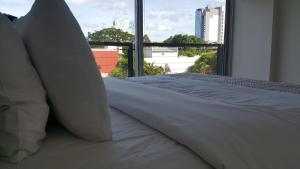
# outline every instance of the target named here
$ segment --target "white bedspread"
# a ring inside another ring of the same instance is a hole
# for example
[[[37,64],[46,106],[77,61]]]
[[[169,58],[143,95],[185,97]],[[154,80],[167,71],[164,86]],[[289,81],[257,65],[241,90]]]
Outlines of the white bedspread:
[[[300,110],[300,96],[287,93],[283,94],[278,92],[255,89],[250,89],[257,93],[262,92],[257,96],[253,95],[259,102],[259,106],[250,106],[246,104],[245,100],[240,99],[244,104],[233,104],[218,99],[214,100],[212,99],[206,100],[202,98],[132,83],[119,80],[107,79],[105,81],[109,97],[109,101],[112,106],[132,116],[167,135],[176,141],[188,147],[202,158],[218,169],[296,169],[300,168],[300,120],[299,116]],[[229,99],[233,97],[235,103],[239,103],[238,98],[244,98],[242,88],[239,89],[241,96],[237,96],[239,92],[232,93]],[[250,95],[252,92],[245,92]],[[277,96],[284,96],[284,99]]]
[[[188,149],[178,144],[167,137],[132,118],[114,109],[111,109],[111,114],[113,137],[113,141],[102,143],[95,143],[86,141],[74,136],[60,126],[50,126],[47,132],[47,137],[44,141],[42,146],[39,152],[18,165],[14,165],[0,161],[0,169],[212,169],[209,165]]]

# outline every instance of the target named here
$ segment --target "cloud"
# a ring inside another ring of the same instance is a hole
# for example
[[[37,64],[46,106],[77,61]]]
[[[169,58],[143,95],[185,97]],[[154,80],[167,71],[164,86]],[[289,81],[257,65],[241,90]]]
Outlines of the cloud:
[[[226,0],[216,0],[215,5],[220,6],[221,5],[225,5],[226,4]]]
[[[128,9],[128,4],[125,2],[117,2],[112,4],[112,9],[117,10],[121,10]]]
[[[172,28],[168,26],[164,25],[159,25],[157,28],[158,31],[168,31],[172,30]]]
[[[1,8],[3,6],[13,7],[12,8],[16,6],[22,6],[26,5],[25,6],[29,4],[31,4],[35,1],[33,0],[0,0],[0,4]]]
[[[146,25],[146,30],[150,32],[159,32],[157,31],[161,32],[170,31],[172,30],[172,27],[162,24],[156,24],[150,23]]]
[[[99,24],[96,23],[84,22],[80,25],[86,28],[95,29],[99,28],[100,27]]]
[[[25,0],[0,0],[0,3],[17,3],[21,4],[27,1]]]
[[[96,1],[94,0],[66,0],[66,2],[70,3],[68,4],[80,5],[89,3],[93,1]]]
[[[1,10],[0,12],[10,14],[18,17],[23,16],[29,11],[34,1],[35,0],[0,0],[0,6]]]
[[[183,21],[193,19],[193,14],[188,13],[183,11],[169,12],[171,11],[150,11],[147,16],[146,20],[153,20],[151,19],[163,20],[173,22]]]

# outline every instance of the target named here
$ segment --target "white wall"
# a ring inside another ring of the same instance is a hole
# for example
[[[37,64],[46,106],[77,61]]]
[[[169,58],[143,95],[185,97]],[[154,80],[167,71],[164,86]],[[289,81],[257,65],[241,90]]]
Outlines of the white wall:
[[[273,18],[273,0],[236,0],[235,8],[234,12],[233,43],[233,59],[232,76],[237,77],[244,77],[253,79],[266,80],[270,79],[272,38]]]
[[[154,63],[154,65],[159,66],[165,67],[167,63],[171,71],[170,73],[172,74],[177,73],[182,73],[186,72],[188,68],[194,64],[200,57],[200,56],[191,57],[181,56],[179,57],[159,57],[145,58],[145,61],[149,63]]]
[[[178,57],[178,47],[145,47],[144,50],[144,56],[145,58],[160,57]]]
[[[206,37],[206,41],[211,42],[218,42],[219,36],[218,37],[219,33],[219,16],[217,15],[212,15],[214,16],[210,17],[208,22],[209,24],[208,37]]]
[[[282,81],[296,83],[300,84],[300,0],[286,0],[282,1],[279,1],[278,8],[278,17],[276,39],[276,46],[274,54],[276,59],[274,64],[273,74],[274,80],[278,81]]]
[[[264,80],[282,81],[287,82],[300,83],[300,19],[300,0],[236,0],[234,15],[233,38],[233,60],[232,75],[235,77],[241,77]]]

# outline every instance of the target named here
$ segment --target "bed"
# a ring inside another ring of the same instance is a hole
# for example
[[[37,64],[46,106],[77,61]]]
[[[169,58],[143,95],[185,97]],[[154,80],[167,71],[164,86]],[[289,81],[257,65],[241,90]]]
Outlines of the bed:
[[[209,165],[185,148],[167,137],[120,112],[112,108],[111,111],[112,119],[113,141],[104,143],[93,143],[85,141],[76,137],[60,126],[56,124],[54,124],[48,127],[47,137],[45,140],[41,149],[37,154],[21,163],[20,165],[11,165],[7,163],[0,162],[0,168],[3,169],[138,169],[142,168],[149,169],[155,168],[174,169],[187,167],[191,169],[210,169]]]
[[[102,143],[93,143],[84,141],[74,136],[58,125],[49,126],[46,138],[39,152],[19,165],[12,165],[0,162],[0,169],[30,169],[34,168],[53,169],[69,168],[76,169],[176,169],[188,168],[193,169],[227,168],[232,169],[265,169],[300,168],[300,86],[282,83],[276,83],[252,80],[194,74],[179,74],[175,75],[131,78],[119,80],[109,78],[105,79],[106,86],[111,109],[113,137],[113,141]]]

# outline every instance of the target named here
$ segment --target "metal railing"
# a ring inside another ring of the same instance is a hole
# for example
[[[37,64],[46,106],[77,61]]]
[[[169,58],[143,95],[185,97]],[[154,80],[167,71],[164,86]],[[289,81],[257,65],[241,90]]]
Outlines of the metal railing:
[[[205,48],[215,48],[217,51],[217,62],[216,69],[217,67],[216,74],[219,75],[225,75],[226,71],[226,66],[224,54],[224,45],[222,44],[205,44],[177,43],[143,43],[144,47],[186,47]],[[128,65],[128,75],[129,77],[133,77],[135,75],[134,70],[134,43],[128,42],[102,42],[90,41],[89,44],[94,47],[112,46],[121,47],[127,47]]]
[[[134,44],[129,42],[99,42],[91,41],[89,42],[90,46],[95,47],[111,46],[124,47],[128,47],[127,51],[128,59],[128,77],[132,77],[134,76],[134,72],[133,55],[134,47],[133,49]]]
[[[205,48],[216,48],[217,50],[217,62],[216,69],[217,67],[216,74],[219,75],[225,75],[226,68],[224,60],[224,45],[222,44],[205,44],[187,43],[144,43],[144,47],[188,47]]]

